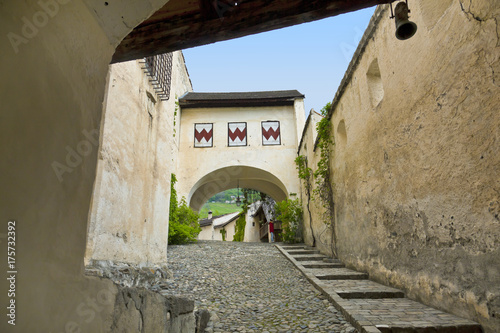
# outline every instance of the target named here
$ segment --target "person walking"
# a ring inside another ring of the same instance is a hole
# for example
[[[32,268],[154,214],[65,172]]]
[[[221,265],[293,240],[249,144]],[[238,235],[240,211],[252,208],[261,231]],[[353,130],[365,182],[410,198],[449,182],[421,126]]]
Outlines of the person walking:
[[[270,242],[274,242],[274,225],[273,220],[270,220],[269,223],[269,230],[270,238]]]

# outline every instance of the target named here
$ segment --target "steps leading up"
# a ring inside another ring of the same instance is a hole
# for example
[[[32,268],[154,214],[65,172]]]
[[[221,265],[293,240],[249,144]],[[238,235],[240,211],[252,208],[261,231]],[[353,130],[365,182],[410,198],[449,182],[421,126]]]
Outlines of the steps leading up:
[[[305,268],[313,269],[330,268],[342,268],[346,266],[340,262],[334,262],[330,263],[322,262],[315,261],[317,262],[311,261],[313,262],[302,262],[302,266]]]
[[[320,252],[316,250],[290,250],[287,252],[291,255],[309,255],[320,254]]]
[[[406,298],[401,290],[382,285],[368,279],[368,274],[348,269],[337,259],[332,259],[318,253],[315,249],[304,246],[286,246],[276,245],[283,255],[289,259],[317,289],[321,291],[350,322],[361,333],[385,333],[422,332],[445,333],[479,333],[483,330],[478,323],[443,312]]]
[[[370,280],[335,280],[325,281],[325,289],[334,292],[344,299],[359,299],[363,298],[367,299],[394,298],[404,298],[405,296],[402,291],[394,288],[388,287]]]

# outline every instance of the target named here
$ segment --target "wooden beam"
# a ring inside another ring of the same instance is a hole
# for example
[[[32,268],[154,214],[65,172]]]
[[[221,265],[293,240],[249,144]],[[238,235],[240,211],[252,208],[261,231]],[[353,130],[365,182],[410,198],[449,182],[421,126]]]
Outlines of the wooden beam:
[[[395,0],[255,0],[240,0],[236,6],[234,0],[210,0],[184,1],[185,7],[182,11],[180,0],[171,0],[165,6],[136,28],[126,37],[117,48],[113,57],[112,63],[120,62],[197,46],[240,37],[321,19],[380,4],[391,2]]]

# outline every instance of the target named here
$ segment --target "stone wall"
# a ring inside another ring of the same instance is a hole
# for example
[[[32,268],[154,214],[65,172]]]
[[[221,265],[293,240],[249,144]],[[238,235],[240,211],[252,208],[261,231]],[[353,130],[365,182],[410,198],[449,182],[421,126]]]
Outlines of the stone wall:
[[[173,53],[170,98],[166,101],[160,100],[143,70],[144,64],[138,60],[111,65],[108,80],[107,92],[104,107],[103,125],[96,178],[90,216],[86,260],[110,260],[135,263],[158,263],[165,262],[168,236],[168,222],[171,173],[175,173],[178,144],[178,137],[174,135],[179,131],[179,118],[175,106],[176,97],[192,89],[181,51]]]
[[[326,211],[314,192],[317,187],[315,178],[311,176],[308,180],[301,179],[301,194],[300,198],[303,206],[304,222],[304,239],[307,244],[315,246],[322,252],[329,255],[333,255],[332,229],[325,221],[325,215]],[[311,110],[303,131],[299,154],[306,157],[306,167],[313,169],[318,163],[320,159],[320,153],[316,148],[317,131],[316,127],[318,123],[323,117],[317,113]],[[306,189],[307,182],[309,182],[310,190],[308,194]]]
[[[500,330],[500,247],[500,198],[500,147],[499,142],[500,74],[500,8],[495,1],[422,1],[410,3],[411,19],[418,24],[418,33],[408,41],[398,41],[394,36],[395,26],[386,7],[377,9],[333,102],[333,110],[330,115],[335,142],[332,166],[334,180],[336,249],[340,258],[350,267],[369,272],[371,278],[404,289],[409,297],[438,308],[480,322],[488,333]],[[308,131],[299,154],[310,155],[310,162],[318,158],[311,153],[312,134]],[[321,233],[322,223],[314,222],[316,236]],[[305,228],[307,243],[312,241],[306,220]]]

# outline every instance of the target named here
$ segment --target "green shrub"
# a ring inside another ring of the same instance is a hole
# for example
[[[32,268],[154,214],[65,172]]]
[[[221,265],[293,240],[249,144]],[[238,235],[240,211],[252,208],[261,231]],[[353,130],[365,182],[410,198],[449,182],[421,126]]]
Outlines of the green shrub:
[[[282,238],[285,243],[299,243],[303,241],[302,236],[303,213],[301,204],[298,198],[293,200],[290,199],[279,202],[277,202],[275,207],[276,213],[276,219],[282,222]]]
[[[170,204],[169,223],[168,244],[184,244],[190,242],[196,241],[196,239],[201,230],[198,222],[199,218],[199,214],[192,210],[187,204],[184,198],[182,198],[180,203],[178,203],[177,194],[175,187],[177,180],[174,174],[171,175],[171,193]]]

